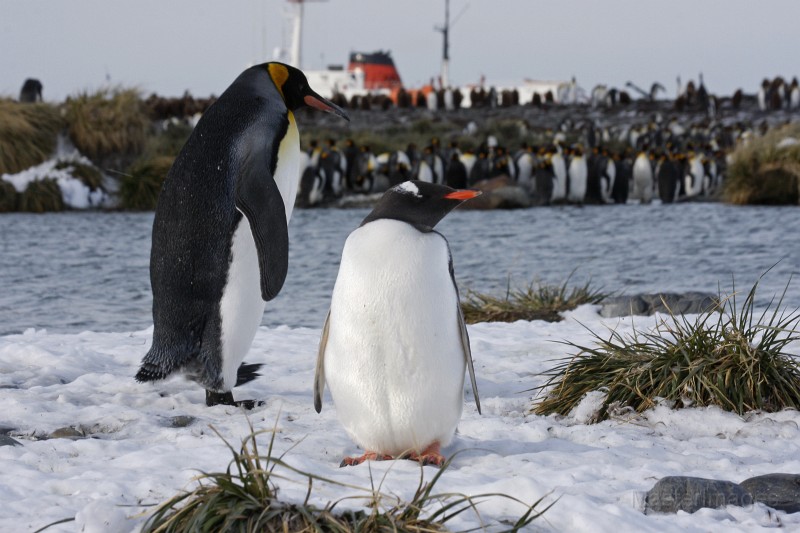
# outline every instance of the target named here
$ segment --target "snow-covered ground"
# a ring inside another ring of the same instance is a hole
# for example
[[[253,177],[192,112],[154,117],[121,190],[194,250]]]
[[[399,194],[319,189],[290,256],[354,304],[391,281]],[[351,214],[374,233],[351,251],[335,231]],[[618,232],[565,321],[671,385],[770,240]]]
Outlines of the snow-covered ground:
[[[236,447],[249,432],[249,423],[259,430],[277,425],[276,451],[297,468],[349,484],[370,487],[370,475],[384,492],[409,498],[419,482],[420,466],[407,461],[373,463],[339,469],[341,457],[359,452],[338,423],[333,405],[327,393],[321,415],[313,411],[312,384],[319,329],[281,327],[260,329],[246,361],[264,363],[263,377],[235,391],[236,397],[265,399],[266,404],[247,413],[229,406],[205,407],[203,389],[179,377],[155,385],[135,383],[133,376],[150,343],[152,332],[51,334],[39,329],[0,338],[0,422],[22,446],[0,446],[0,531],[31,531],[68,517],[77,520],[53,526],[48,531],[137,531],[145,520],[146,504],[160,503],[183,489],[191,488],[198,471],[224,471],[232,456],[211,425]],[[800,530],[800,514],[777,513],[760,504],[745,508],[704,509],[693,514],[643,515],[644,493],[665,475],[687,475],[736,481],[773,472],[800,473],[800,415],[797,411],[739,416],[713,408],[671,410],[662,406],[635,418],[588,425],[582,423],[593,406],[591,397],[570,417],[530,415],[531,394],[524,391],[544,382],[540,374],[570,350],[558,340],[592,343],[587,327],[598,332],[609,326],[630,332],[631,319],[601,319],[595,306],[582,306],[560,323],[530,322],[482,324],[469,327],[484,413],[479,416],[469,394],[457,437],[444,453],[460,452],[437,486],[437,491],[469,494],[504,492],[531,503],[543,497],[542,507],[553,504],[530,530],[585,532],[612,531],[749,531],[772,527]],[[490,497],[479,506],[481,518],[466,512],[450,526],[459,530],[518,516],[525,509],[502,499]],[[320,505],[358,491],[317,483],[312,501]],[[281,497],[302,502],[307,486],[299,475],[296,483],[281,481]],[[43,438],[65,426],[79,430],[85,438]],[[636,329],[653,327],[656,317],[635,317]],[[187,427],[173,427],[173,418],[181,416],[195,417]],[[434,475],[434,467],[424,467],[426,479]],[[258,439],[266,450],[267,434]]]

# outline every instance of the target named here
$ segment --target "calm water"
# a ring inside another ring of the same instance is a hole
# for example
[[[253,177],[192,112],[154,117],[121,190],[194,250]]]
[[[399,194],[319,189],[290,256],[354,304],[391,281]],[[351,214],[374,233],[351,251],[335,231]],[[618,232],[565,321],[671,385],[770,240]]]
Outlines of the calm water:
[[[678,204],[674,205],[570,207],[488,212],[454,211],[437,227],[450,241],[460,288],[504,293],[510,278],[512,288],[525,286],[534,279],[561,285],[573,271],[576,285],[590,279],[595,287],[632,294],[653,291],[717,291],[718,285],[729,291],[733,275],[738,289],[747,289],[771,265],[778,263],[759,285],[761,303],[783,290],[791,276],[800,272],[800,207],[736,207],[719,204]],[[149,252],[153,213],[71,213],[42,215],[16,214],[0,215],[0,334],[19,333],[30,327],[55,332],[143,330],[152,324],[149,276]],[[328,306],[344,240],[368,210],[296,210],[290,225],[290,263],[288,279],[279,297],[268,305],[263,324],[320,327]],[[793,307],[800,306],[800,278],[790,284],[786,302]]]

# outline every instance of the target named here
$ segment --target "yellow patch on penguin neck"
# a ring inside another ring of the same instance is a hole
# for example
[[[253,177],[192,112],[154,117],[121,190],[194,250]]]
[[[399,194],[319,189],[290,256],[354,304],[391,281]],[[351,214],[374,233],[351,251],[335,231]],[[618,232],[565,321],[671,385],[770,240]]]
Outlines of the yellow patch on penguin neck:
[[[285,100],[285,96],[283,92],[283,86],[287,80],[289,76],[289,72],[287,68],[283,65],[278,63],[270,63],[268,66],[268,71],[272,79],[281,95]]]

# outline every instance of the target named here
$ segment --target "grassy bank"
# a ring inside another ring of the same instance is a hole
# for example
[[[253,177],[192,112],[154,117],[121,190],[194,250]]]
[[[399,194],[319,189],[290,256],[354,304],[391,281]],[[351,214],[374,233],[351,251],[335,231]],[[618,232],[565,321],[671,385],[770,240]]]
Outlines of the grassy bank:
[[[800,124],[791,124],[768,132],[763,136],[750,139],[734,151],[723,191],[723,200],[735,204],[797,205],[800,197]]]

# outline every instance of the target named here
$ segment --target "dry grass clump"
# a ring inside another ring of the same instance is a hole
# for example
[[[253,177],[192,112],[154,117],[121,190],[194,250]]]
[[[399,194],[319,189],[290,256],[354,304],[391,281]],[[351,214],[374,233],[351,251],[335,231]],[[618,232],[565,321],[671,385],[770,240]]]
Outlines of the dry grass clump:
[[[606,395],[595,421],[607,420],[610,410],[619,408],[643,411],[665,401],[676,408],[714,405],[739,414],[754,410],[774,412],[786,408],[800,409],[800,367],[797,356],[785,352],[787,345],[800,339],[797,328],[800,313],[780,310],[782,298],[771,312],[773,302],[757,317],[754,307],[757,282],[739,308],[735,293],[727,298],[720,295],[719,306],[691,319],[670,313],[652,332],[634,331],[633,335],[622,335],[613,330],[608,340],[593,332],[596,343],[590,347],[564,342],[578,350],[578,354],[565,360],[544,374],[550,379],[537,390],[548,390],[547,395],[532,408],[536,414],[569,414],[589,392],[600,391]]]
[[[60,187],[55,179],[46,177],[42,179],[31,181],[27,186],[24,192],[19,196],[18,203],[18,211],[38,213],[63,211],[65,207]]]
[[[0,174],[7,173],[13,174],[44,162],[55,150],[58,134],[64,126],[57,108],[49,104],[41,103],[21,103],[8,99],[0,99]]]
[[[732,162],[729,167],[723,189],[723,197],[725,201],[736,204],[767,204],[771,205],[788,204],[797,204],[800,199],[800,143],[777,147],[783,139],[792,138],[800,141],[800,124],[794,124],[771,130],[762,137],[753,138],[732,152]]]
[[[477,513],[476,503],[489,497],[502,497],[519,502],[515,497],[498,494],[485,494],[473,497],[457,494],[433,494],[433,488],[447,468],[448,462],[428,483],[424,482],[421,471],[419,484],[411,501],[404,502],[373,489],[361,489],[365,495],[346,498],[330,503],[321,508],[309,503],[315,481],[350,489],[359,489],[295,469],[284,461],[282,456],[273,456],[274,432],[273,430],[266,456],[259,455],[255,432],[244,439],[238,451],[225,441],[234,457],[225,473],[201,474],[197,489],[177,495],[159,506],[146,522],[142,531],[152,533],[196,531],[257,532],[324,532],[339,533],[362,532],[432,532],[447,531],[446,522],[466,511]],[[298,475],[307,487],[305,502],[291,503],[280,499],[276,481],[297,482]],[[522,504],[529,509],[514,523],[508,525],[506,532],[521,531],[545,511],[536,512],[536,501],[533,505]],[[364,510],[338,510],[338,506],[347,500],[360,501]]]
[[[591,287],[589,282],[581,286],[568,289],[569,278],[563,285],[555,286],[531,283],[526,289],[513,291],[509,288],[503,298],[472,291],[467,292],[465,301],[460,302],[465,321],[469,324],[481,322],[513,322],[519,320],[544,320],[550,322],[562,321],[561,312],[571,310],[583,304],[598,304],[609,295]]]
[[[133,165],[120,179],[119,195],[121,208],[133,210],[154,210],[157,204],[158,197],[168,172],[174,161],[174,157],[168,156],[161,156],[140,161]]]
[[[121,168],[129,158],[134,158],[142,152],[150,124],[138,91],[134,89],[106,88],[91,94],[85,92],[69,98],[64,103],[65,116],[68,126],[68,135],[79,151],[101,167],[111,166]]]

